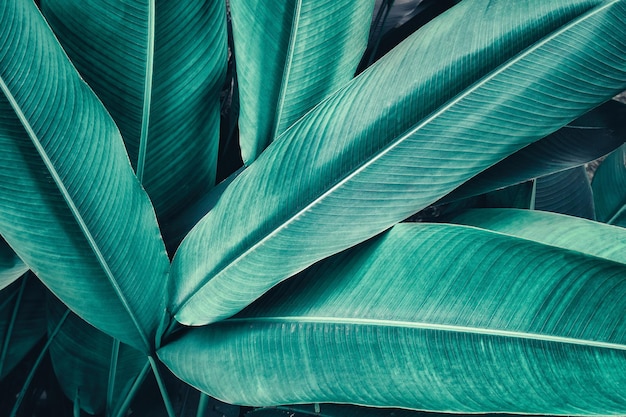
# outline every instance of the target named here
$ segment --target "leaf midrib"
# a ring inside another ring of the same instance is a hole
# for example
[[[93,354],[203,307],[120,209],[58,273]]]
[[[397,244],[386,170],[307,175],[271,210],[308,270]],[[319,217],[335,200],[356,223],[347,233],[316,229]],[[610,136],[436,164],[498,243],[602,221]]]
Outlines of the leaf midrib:
[[[84,236],[123,306],[135,326],[142,341],[147,349],[150,349],[150,344],[146,335],[143,331],[134,313],[125,297],[95,239],[91,233],[83,218],[50,158],[18,102],[12,94],[2,75],[0,75],[0,89],[5,95],[16,115],[20,121],[49,172],[62,196],[66,202]]]
[[[516,55],[487,74],[435,111],[399,136],[388,145],[377,152],[369,159],[363,162],[353,171],[349,173],[312,201],[289,217],[278,226],[251,246],[233,258],[213,275],[208,275],[208,278],[203,280],[198,288],[202,287],[237,264],[240,259],[244,259],[252,252],[286,228],[309,210],[366,169],[402,143],[406,138],[410,137],[418,131],[431,123],[448,110],[475,91],[518,62],[524,59],[547,43],[581,23],[615,4],[621,0],[612,0],[601,6],[594,6],[566,24],[543,38]],[[199,291],[195,291],[183,300],[174,315],[176,315],[185,308]],[[322,101],[330,100],[331,96]]]
[[[490,328],[424,322],[383,319],[315,316],[278,316],[274,317],[233,318],[224,320],[218,323],[249,323],[298,324],[302,323],[311,324],[328,324],[403,328],[421,330],[428,330],[456,333],[477,334],[487,336],[505,337],[519,339],[577,345],[600,348],[626,351],[626,344],[613,343],[600,341],[537,333]]]

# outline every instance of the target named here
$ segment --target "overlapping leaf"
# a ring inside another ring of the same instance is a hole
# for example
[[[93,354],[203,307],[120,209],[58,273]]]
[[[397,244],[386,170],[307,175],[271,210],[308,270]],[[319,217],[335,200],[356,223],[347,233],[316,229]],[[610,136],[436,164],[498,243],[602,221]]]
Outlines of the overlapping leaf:
[[[0,232],[20,257],[59,298],[88,322],[144,352],[153,346],[157,328],[164,313],[168,261],[151,204],[132,170],[118,130],[103,106],[73,68],[34,3],[10,0],[0,3],[0,212]]]
[[[536,184],[536,190],[535,209],[564,214],[590,219],[595,219],[595,213],[591,186],[584,166],[580,166],[552,174],[537,179]]]
[[[16,280],[26,272],[28,268],[23,262],[8,245],[4,239],[0,235],[0,290],[6,287]]]
[[[109,416],[122,405],[132,385],[148,362],[146,355],[127,345],[121,344],[85,322],[74,314],[70,314],[65,321],[51,343],[50,350],[54,372],[66,396],[72,400],[77,400],[81,408],[91,414],[96,414],[107,410]],[[48,330],[52,331],[66,311],[66,306],[49,296],[48,305]]]
[[[616,150],[604,160],[596,172],[592,184],[597,220],[621,226],[626,228],[626,144]]]
[[[172,264],[176,290],[170,309],[185,324],[203,324],[233,315],[274,285],[323,258],[373,236],[445,195],[473,176],[525,146],[549,134],[604,101],[626,86],[626,41],[615,28],[626,16],[626,1],[580,1],[576,0],[517,2],[473,0],[463,2],[430,23],[287,130],[260,158],[231,183],[211,212],[193,230],[183,242]]]
[[[250,163],[279,135],[305,113],[327,96],[352,78],[366,46],[374,0],[294,0],[271,2],[260,0],[230,0],[241,107],[239,123],[241,148],[244,161]]]
[[[597,239],[598,246],[578,252],[572,249],[588,230],[569,236],[570,243],[549,244],[526,237],[457,225],[413,223],[397,225],[383,235],[319,263],[295,279],[284,282],[233,318],[190,330],[158,352],[162,360],[182,379],[222,400],[251,405],[320,402],[333,402],[451,412],[499,412],[578,415],[622,415],[626,410],[626,396],[621,388],[626,381],[626,323],[622,317],[626,306],[626,264],[622,262],[626,251],[626,230],[552,213],[528,212],[540,215],[537,227],[528,219],[523,230],[541,231],[544,215],[558,218],[573,229],[580,223],[597,225],[616,239]]]
[[[109,0],[94,2],[78,0],[43,0],[41,8],[76,67],[106,106],[120,129],[132,162],[154,204],[160,221],[168,221],[183,208],[207,192],[215,182],[219,136],[219,95],[226,68],[227,41],[226,36],[226,8],[224,0],[207,0],[187,2],[160,0]]]

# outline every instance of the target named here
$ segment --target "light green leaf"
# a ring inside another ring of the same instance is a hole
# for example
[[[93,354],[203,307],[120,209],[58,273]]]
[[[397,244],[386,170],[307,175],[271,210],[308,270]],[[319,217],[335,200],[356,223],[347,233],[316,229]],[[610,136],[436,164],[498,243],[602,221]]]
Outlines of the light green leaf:
[[[536,196],[535,209],[540,210],[547,211],[575,216],[590,219],[595,219],[593,196],[588,176],[584,166],[581,166],[551,174],[547,176],[541,177],[536,180]]]
[[[0,3],[0,175],[0,233],[26,264],[62,301],[88,322],[111,335],[145,352],[152,346],[164,313],[168,260],[152,206],[131,168],[118,130],[102,105],[73,68],[34,4],[17,0],[11,0]]]
[[[608,223],[626,227],[626,145],[624,145],[612,153],[604,160],[595,173],[592,184],[597,220]]]
[[[604,156],[614,150],[626,141],[626,126],[623,121],[626,117],[626,105],[612,100],[596,108],[550,135],[527,146],[477,175],[443,198],[441,202],[449,202],[483,193],[575,167]]]
[[[44,335],[46,330],[45,311],[44,305],[45,299],[45,289],[35,277],[27,276],[0,291],[0,381],[21,361]]]
[[[16,280],[26,272],[28,268],[23,262],[8,245],[4,239],[0,235],[0,291]]]
[[[626,411],[626,373],[626,322],[622,319],[626,306],[626,265],[535,241],[459,225],[414,223],[397,225],[380,237],[315,265],[296,279],[287,281],[232,318],[200,328],[191,329],[158,351],[160,358],[182,379],[217,398],[239,404],[268,406],[288,403],[331,402],[461,413],[492,412],[580,415],[623,415]],[[606,225],[623,240],[604,243],[608,251],[619,245],[619,252],[626,253],[626,231]]]
[[[172,265],[175,292],[170,308],[181,323],[199,325],[225,318],[237,312],[277,283],[325,257],[372,237],[444,196],[465,181],[523,147],[551,133],[626,88],[626,40],[615,28],[626,16],[625,0],[597,1],[562,0],[547,2],[537,0],[525,2],[466,0],[435,19],[292,126],[226,189],[211,212],[191,231],[178,250]]]
[[[272,2],[261,0],[230,0],[241,107],[239,120],[240,144],[244,161],[250,164],[276,138],[298,119],[332,92],[341,87],[352,78],[366,46],[374,0],[292,0]]]
[[[187,205],[207,192],[215,183],[219,134],[219,95],[227,64],[226,8],[224,0],[206,0],[187,2],[160,0],[110,0],[98,1],[66,0],[44,0],[41,7],[64,48],[81,74],[103,102],[119,127],[126,144],[132,164],[153,202],[161,222],[168,221]]]
[[[574,251],[583,253],[615,262],[626,264],[626,252],[621,249],[626,245],[626,233],[619,228],[584,219],[553,213],[537,211],[502,209],[477,209],[468,211],[452,219],[453,223],[473,226],[511,235]]]
[[[92,415],[107,410],[107,415],[111,415],[122,403],[126,398],[134,381],[137,379],[148,360],[145,354],[115,340],[87,323],[74,314],[70,314],[53,340],[49,349],[55,374],[65,395],[72,400],[78,397],[80,407]],[[48,296],[48,330],[52,332],[64,314],[67,308],[59,301]]]

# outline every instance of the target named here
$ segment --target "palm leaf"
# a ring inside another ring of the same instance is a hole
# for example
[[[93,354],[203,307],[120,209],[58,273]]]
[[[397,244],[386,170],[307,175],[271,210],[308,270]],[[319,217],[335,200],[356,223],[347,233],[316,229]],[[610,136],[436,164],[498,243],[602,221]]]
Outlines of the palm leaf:
[[[239,123],[241,148],[244,161],[250,163],[278,136],[299,118],[319,102],[352,78],[366,46],[370,21],[374,4],[373,0],[352,1],[348,0],[293,0],[268,3],[262,0],[230,0],[241,107]]]
[[[315,265],[296,279],[287,281],[232,318],[187,332],[157,352],[162,360],[181,378],[218,399],[249,405],[277,405],[287,403],[331,402],[461,413],[492,412],[580,415],[622,415],[626,410],[626,395],[621,388],[626,381],[626,323],[623,319],[626,285],[626,264],[526,238],[459,225],[414,223],[397,225],[382,236]],[[603,240],[607,258],[625,256],[626,230],[595,223],[602,229],[610,229],[614,240]],[[575,225],[584,220],[560,215]],[[571,238],[580,240],[584,233]]]
[[[550,135],[527,146],[477,175],[443,198],[441,202],[448,202],[480,194],[525,181],[569,169],[594,160],[610,153],[626,141],[626,127],[623,122],[626,117],[626,105],[612,100],[596,108]]]
[[[596,172],[592,184],[597,220],[608,223],[626,227],[626,145],[616,150],[604,160]]]
[[[231,316],[277,283],[315,262],[373,236],[436,201],[473,176],[525,146],[549,134],[604,101],[626,86],[626,41],[613,29],[626,15],[626,3],[622,0],[586,2],[574,0],[520,2],[464,1],[428,24],[286,131],[262,156],[231,183],[210,213],[201,220],[181,244],[173,262],[172,271],[176,289],[170,308],[181,323],[199,325]]]
[[[8,245],[4,239],[0,235],[0,291],[12,283],[25,273],[29,269]]]
[[[127,345],[121,344],[85,322],[74,314],[70,314],[49,347],[54,371],[64,393],[72,400],[77,399],[81,408],[91,414],[96,414],[107,410],[107,415],[111,415],[122,403],[128,394],[133,383],[138,377],[148,361],[146,355]],[[49,296],[48,303],[48,330],[52,331],[64,315],[66,308],[61,302]]]
[[[590,219],[595,219],[595,215],[591,185],[584,166],[580,166],[552,174],[537,179],[536,184],[536,190],[535,209],[564,214]]]
[[[45,311],[43,304],[45,300],[45,290],[35,277],[25,277],[0,291],[0,381],[4,378],[29,352],[44,335],[46,330]]]
[[[160,221],[166,221],[211,188],[215,182],[219,136],[219,92],[224,79],[227,59],[226,8],[222,0],[207,0],[188,2],[173,2],[165,0],[138,0],[132,1],[110,0],[91,2],[76,0],[44,0],[41,7],[63,46],[81,74],[103,102],[119,127],[126,144],[131,161],[154,204]]]
[[[165,309],[165,292],[168,261],[151,204],[131,168],[119,132],[104,108],[74,69],[33,3],[11,0],[0,4],[0,147],[0,232],[20,257],[61,300],[91,324],[145,352],[152,346]]]

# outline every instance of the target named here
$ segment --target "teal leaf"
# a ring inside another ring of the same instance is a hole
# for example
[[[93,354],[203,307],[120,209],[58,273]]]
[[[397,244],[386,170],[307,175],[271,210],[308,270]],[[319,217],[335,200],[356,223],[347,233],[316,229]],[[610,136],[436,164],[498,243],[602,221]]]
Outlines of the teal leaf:
[[[0,235],[0,291],[16,280],[26,272],[28,268],[23,262],[8,245],[4,239]]]
[[[239,122],[241,148],[244,162],[251,163],[276,138],[298,119],[319,102],[351,79],[366,47],[374,0],[291,0],[268,3],[262,0],[230,0],[241,107]]]
[[[27,276],[0,291],[0,381],[4,378],[30,351],[45,334],[46,330],[45,310],[44,306],[46,290],[34,276]]]
[[[472,227],[446,224],[405,223],[370,241],[316,264],[296,279],[284,282],[234,317],[207,326],[190,329],[158,351],[159,357],[182,379],[218,399],[245,405],[272,405],[318,402],[348,403],[380,407],[396,407],[454,413],[479,413],[494,412],[567,415],[623,415],[626,411],[626,395],[621,387],[626,383],[626,321],[622,320],[626,305],[626,264],[534,240]],[[626,247],[626,230],[561,215],[574,223],[587,222],[612,231],[616,240],[603,239],[605,250],[623,259]]]
[[[566,170],[536,179],[536,192],[535,209],[540,210],[547,211],[575,216],[590,219],[595,219],[593,196],[590,182],[584,165]]]
[[[585,114],[571,123],[548,136],[527,146],[477,175],[443,198],[441,202],[448,202],[494,190],[575,167],[604,156],[617,148],[626,141],[626,126],[623,122],[626,118],[626,104],[611,100]]]
[[[137,379],[148,360],[145,354],[125,344],[121,344],[84,321],[74,314],[70,314],[65,321],[49,347],[54,372],[65,395],[73,401],[78,396],[80,408],[91,414],[106,412],[110,415],[119,407],[128,394],[133,383]],[[52,331],[64,315],[66,308],[62,303],[52,297],[48,297],[48,330]]]
[[[592,186],[597,220],[608,223],[626,227],[626,145],[616,150],[607,157],[598,168],[593,179]]]
[[[175,291],[169,309],[182,324],[201,325],[233,315],[278,283],[318,261],[373,236],[443,197],[468,179],[529,144],[553,132],[626,88],[626,39],[613,29],[626,17],[626,1],[586,1],[571,0],[518,2],[467,0],[439,16],[297,122],[229,185],[215,206],[184,239],[174,259],[172,269]]]
[[[10,0],[0,3],[0,121],[0,233],[30,269],[69,307],[88,322],[111,335],[145,352],[153,346],[157,329],[165,310],[165,293],[169,263],[150,201],[133,172],[118,130],[106,111],[72,66],[33,2]]]
[[[80,73],[106,106],[121,131],[133,166],[151,198],[161,222],[168,221],[182,209],[212,188],[215,182],[219,136],[219,94],[224,78],[227,60],[226,8],[223,0],[205,0],[189,2],[175,2],[164,0],[123,1],[115,0],[88,2],[78,0],[43,0],[42,9],[52,28]]]

